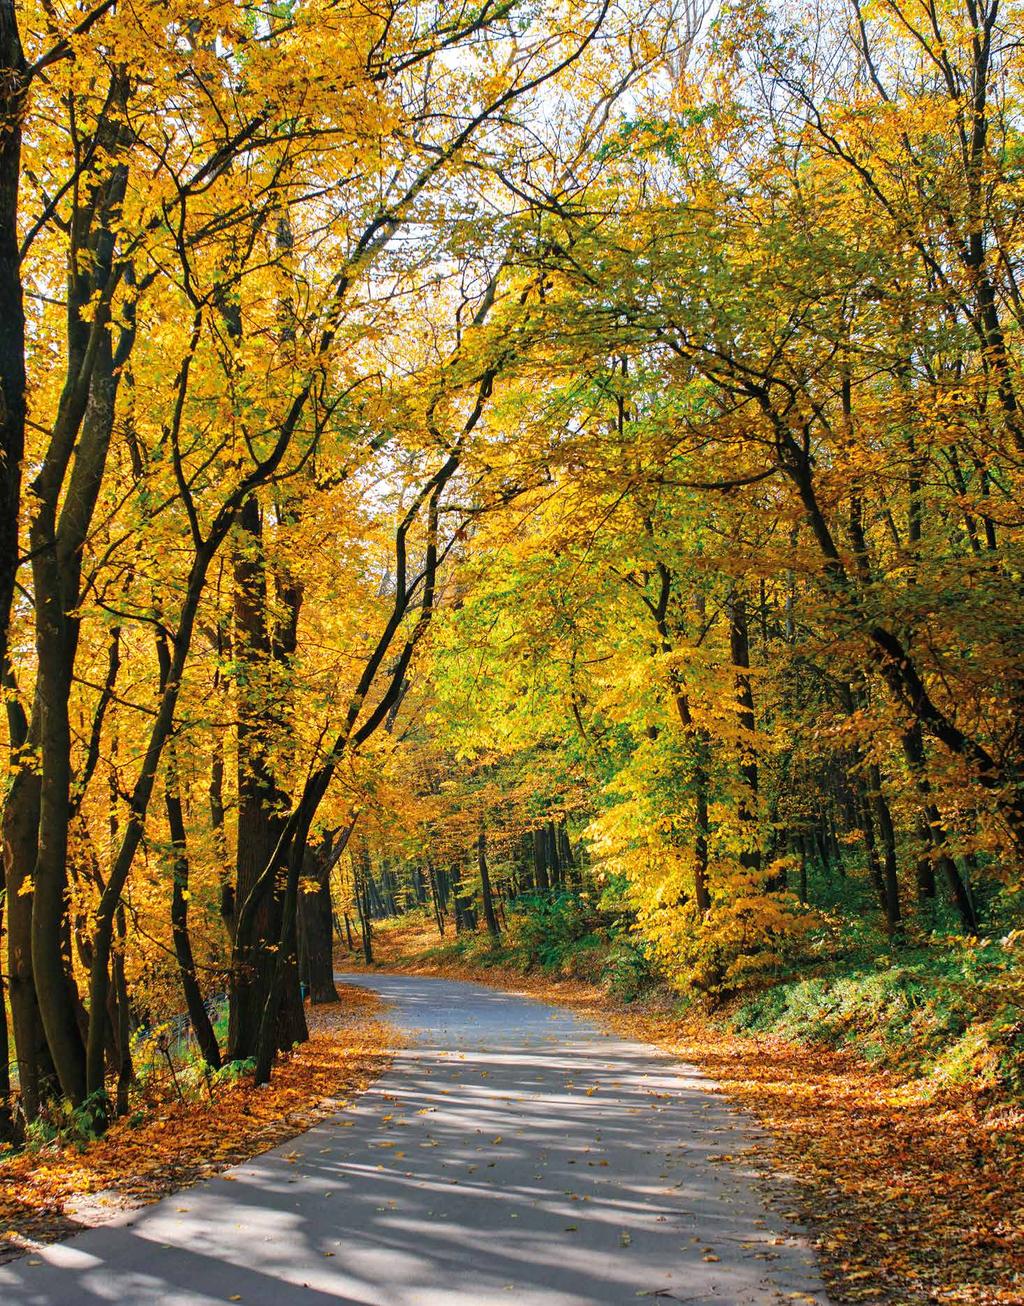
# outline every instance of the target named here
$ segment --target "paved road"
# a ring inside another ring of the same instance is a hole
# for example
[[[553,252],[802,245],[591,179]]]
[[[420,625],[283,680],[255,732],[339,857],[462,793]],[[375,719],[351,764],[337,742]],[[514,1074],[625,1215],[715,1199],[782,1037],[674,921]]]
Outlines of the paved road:
[[[0,1268],[0,1300],[7,1306],[201,1306],[232,1301],[251,1306],[590,1306],[633,1306],[644,1299],[733,1305],[827,1303],[806,1242],[781,1212],[788,1206],[785,1186],[767,1194],[740,1154],[757,1132],[692,1070],[641,1044],[624,1041],[554,1008],[468,983],[377,974],[345,977],[375,989],[394,1005],[393,1019],[416,1033],[389,1073],[349,1111],[223,1176]]]

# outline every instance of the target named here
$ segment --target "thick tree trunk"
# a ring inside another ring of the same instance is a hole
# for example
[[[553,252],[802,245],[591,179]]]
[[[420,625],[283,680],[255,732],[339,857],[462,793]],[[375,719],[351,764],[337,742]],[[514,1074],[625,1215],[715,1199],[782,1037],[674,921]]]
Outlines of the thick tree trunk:
[[[915,868],[915,880],[918,903],[926,907],[937,898],[937,890],[934,865],[931,857],[932,835],[924,815],[920,813],[916,822],[916,831],[918,850]]]
[[[292,838],[289,849],[282,907],[282,922],[277,944],[276,958],[257,1035],[255,1058],[254,1080],[257,1085],[268,1082],[276,1055],[280,1047],[281,1010],[289,985],[293,984],[299,993],[297,954],[298,950],[297,925],[299,887],[312,814],[299,812],[294,823]]]
[[[317,1005],[340,1001],[334,981],[333,956],[333,916],[330,886],[330,871],[329,844],[322,844],[316,851],[308,850],[305,861],[305,874],[318,882],[315,892],[300,891],[297,903],[298,942],[300,962],[300,982],[304,984],[311,1003]]]
[[[559,845],[561,857],[567,881],[576,887],[581,883],[580,868],[572,848],[566,821],[563,817],[558,827]]]
[[[545,837],[547,860],[551,870],[551,879],[553,888],[560,891],[563,887],[564,878],[555,826],[553,822],[548,822],[545,828]]]
[[[249,938],[242,939],[236,922],[237,965],[232,970],[229,997],[229,1059],[242,1060],[253,1055],[260,1022],[274,968],[274,954],[281,927],[282,898],[276,883],[272,882],[261,893]],[[274,853],[283,823],[272,810],[269,794],[260,795],[248,775],[240,777],[239,813],[236,852],[236,901],[245,902]],[[281,1047],[289,1047],[295,1040],[282,1031]]]
[[[116,1021],[117,1075],[115,1110],[118,1117],[126,1116],[129,1106],[129,1091],[135,1077],[131,1049],[131,1011],[125,969],[125,949],[127,937],[127,923],[123,905],[117,912],[117,929],[118,945],[113,953],[112,964],[114,997]]]
[[[546,894],[551,891],[551,882],[549,877],[545,834],[543,826],[536,826],[533,832],[533,855],[535,887],[538,892]]]
[[[31,930],[32,912],[31,871],[34,866],[38,825],[39,774],[35,768],[24,767],[16,771],[8,793],[3,815],[3,850],[7,889],[7,936],[9,992],[22,1113],[28,1121],[36,1120],[42,1103],[57,1091],[56,1075],[39,1012],[31,959]]]
[[[234,902],[245,903],[275,855],[286,823],[281,813],[290,804],[277,783],[271,753],[279,713],[271,697],[270,673],[272,660],[283,661],[292,646],[275,648],[268,625],[266,580],[259,504],[253,495],[243,503],[239,517],[239,538],[234,561],[234,653],[241,671],[238,679],[237,770],[238,810]],[[285,872],[281,865],[275,877],[260,890],[246,940],[236,935],[237,964],[233,969],[230,986],[229,1055],[233,1061],[254,1055],[261,1022],[276,971],[277,948],[282,926],[283,898],[277,881]],[[297,960],[287,961],[277,1002],[279,1047],[284,1050],[308,1037],[299,985]]]
[[[67,1002],[70,961],[62,944],[68,912],[67,856],[70,813],[70,760],[71,738],[66,704],[70,693],[70,677],[58,662],[46,636],[39,643],[40,679],[40,736],[43,760],[40,791],[39,830],[35,868],[31,941],[32,968],[42,1023],[63,1094],[78,1106],[86,1097],[85,1048],[75,1014]],[[50,664],[44,682],[43,664]]]
[[[7,1000],[6,985],[0,972],[0,1141],[10,1142],[15,1139],[15,1129],[12,1093],[10,1041],[7,1013]],[[2,861],[0,861],[0,937],[3,931],[3,908],[6,892],[6,882]]]
[[[313,1006],[340,1001],[334,979],[333,960],[333,916],[329,886],[321,885],[315,893],[301,893],[299,900],[300,951],[304,964],[300,970],[300,977]]]

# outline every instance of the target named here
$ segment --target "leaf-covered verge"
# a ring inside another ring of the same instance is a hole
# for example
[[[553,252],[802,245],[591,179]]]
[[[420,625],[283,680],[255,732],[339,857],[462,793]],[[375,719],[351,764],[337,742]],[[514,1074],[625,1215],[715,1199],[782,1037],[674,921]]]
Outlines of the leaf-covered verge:
[[[936,995],[943,985],[953,994],[953,961],[931,972],[910,960],[886,972],[783,985],[710,1017],[692,1007],[683,1011],[666,989],[652,986],[629,1003],[617,996],[607,974],[584,979],[536,965],[526,971],[511,949],[493,950],[481,935],[443,944],[424,926],[406,924],[377,933],[378,965],[501,985],[571,1007],[586,1016],[611,1023],[631,1037],[651,1042],[705,1071],[727,1096],[754,1114],[771,1135],[771,1145],[750,1159],[794,1176],[798,1186],[792,1210],[812,1227],[830,1293],[836,1302],[873,1302],[904,1306],[941,1302],[969,1306],[1024,1303],[1024,1110],[1010,1100],[968,1085],[922,1073],[925,1021],[920,1013],[932,1009],[937,1029],[944,1010]],[[894,993],[915,991],[922,994],[905,1026],[904,1051],[883,1067],[865,1060],[868,1044],[850,1037],[856,1010],[873,993],[880,1005],[868,1023],[897,1042]],[[983,948],[974,967],[984,965]]]
[[[71,1140],[67,1136],[0,1158],[0,1262],[108,1219],[121,1210],[149,1203],[267,1150],[339,1111],[389,1066],[396,1042],[395,1028],[383,1017],[381,999],[364,989],[344,986],[341,1003],[309,1009],[310,1039],[282,1059],[272,1084],[256,1087],[245,1073],[223,1075],[181,1100],[167,1081],[153,1079],[132,1114],[119,1119],[102,1138]]]

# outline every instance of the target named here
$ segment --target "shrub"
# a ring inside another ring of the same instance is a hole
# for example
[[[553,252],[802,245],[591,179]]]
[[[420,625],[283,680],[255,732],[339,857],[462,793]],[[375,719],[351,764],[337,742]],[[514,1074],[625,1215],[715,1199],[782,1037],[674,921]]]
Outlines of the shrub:
[[[759,986],[791,964],[808,946],[820,920],[791,893],[767,888],[777,867],[772,866],[756,872],[735,863],[714,866],[712,902],[708,913],[700,914],[693,899],[650,901],[639,894],[638,926],[671,984],[681,992],[691,989],[718,999]]]
[[[601,978],[616,996],[627,1002],[632,1002],[651,990],[658,982],[659,977],[654,965],[649,946],[643,941],[623,933],[613,943],[602,970]]]
[[[541,969],[570,974],[578,973],[573,967],[590,960],[593,953],[610,941],[609,931],[615,919],[584,893],[562,891],[550,895],[532,894],[521,897],[516,901],[510,916],[507,945],[526,970],[537,964]]]

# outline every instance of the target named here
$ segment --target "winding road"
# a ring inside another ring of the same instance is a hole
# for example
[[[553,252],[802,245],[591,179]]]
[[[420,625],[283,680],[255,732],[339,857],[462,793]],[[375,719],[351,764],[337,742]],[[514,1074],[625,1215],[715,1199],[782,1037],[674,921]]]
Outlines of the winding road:
[[[343,1114],[216,1178],[0,1268],[0,1301],[7,1306],[198,1306],[235,1301],[250,1306],[623,1306],[645,1300],[743,1306],[828,1304],[806,1237],[784,1212],[792,1200],[783,1177],[760,1178],[742,1154],[760,1135],[750,1119],[729,1106],[698,1073],[648,1046],[622,1039],[557,1008],[473,984],[408,976],[363,974],[343,977],[378,991],[392,1006],[391,1019],[411,1035],[391,1070]]]

